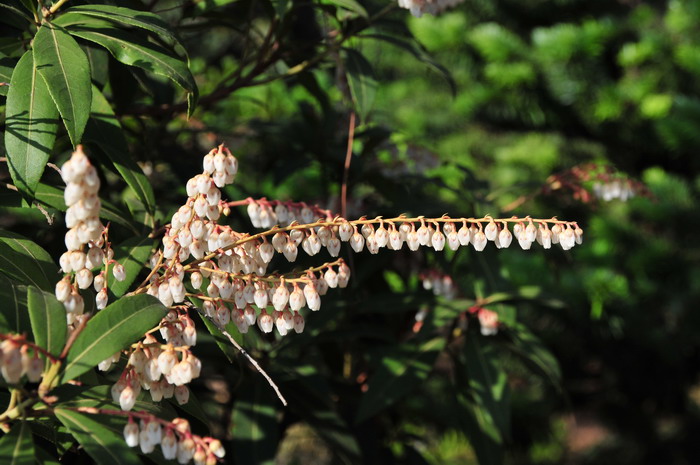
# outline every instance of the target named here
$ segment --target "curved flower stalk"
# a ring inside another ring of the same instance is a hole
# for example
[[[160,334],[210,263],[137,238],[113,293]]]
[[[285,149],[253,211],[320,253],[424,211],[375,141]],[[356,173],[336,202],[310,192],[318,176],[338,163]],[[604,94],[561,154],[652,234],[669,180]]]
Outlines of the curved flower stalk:
[[[583,231],[576,223],[556,219],[472,217],[452,218],[446,215],[436,218],[399,216],[391,218],[378,217],[349,220],[324,209],[304,203],[251,198],[229,202],[222,198],[221,188],[233,182],[238,170],[238,161],[223,144],[204,156],[202,172],[186,183],[187,199],[165,227],[161,245],[151,257],[149,275],[131,294],[149,293],[171,310],[159,325],[146,333],[143,339],[103,361],[97,368],[107,371],[125,355],[127,361],[112,389],[113,400],[120,405],[119,415],[130,415],[124,435],[129,445],[139,445],[146,454],[160,442],[165,456],[185,463],[194,458],[197,463],[207,463],[219,457],[220,444],[212,450],[212,442],[198,441],[183,433],[174,447],[177,429],[149,416],[131,411],[141,390],[148,390],[154,403],[173,396],[181,405],[189,400],[188,384],[200,375],[202,363],[191,351],[197,342],[197,331],[189,313],[193,307],[222,330],[236,346],[266,378],[286,406],[276,385],[225,330],[230,322],[243,334],[255,325],[264,333],[276,332],[281,336],[305,331],[304,309],[320,311],[322,297],[330,289],[347,287],[351,270],[339,255],[344,241],[358,254],[365,249],[374,255],[382,249],[415,251],[424,246],[439,251],[470,246],[480,252],[491,242],[498,248],[507,248],[515,241],[526,251],[536,242],[546,249],[558,243],[565,251],[582,242]],[[83,313],[71,309],[73,296],[94,282],[99,310],[106,305],[107,293],[105,275],[110,264],[116,279],[124,278],[123,266],[115,262],[107,237],[108,230],[98,222],[99,202],[96,197],[100,179],[79,147],[63,168],[70,221],[66,244],[69,250],[60,260],[66,276],[57,286],[56,294],[69,311],[68,324],[88,317],[69,316]],[[305,270],[282,274],[267,272],[275,253],[284,256],[289,263],[296,260],[300,250],[313,257],[325,249],[334,260]],[[218,222],[235,206],[245,206],[254,227],[265,229],[254,234],[237,231]],[[495,334],[498,326],[498,315],[484,311],[478,314],[484,334]],[[92,269],[105,267],[93,280]],[[134,422],[134,418],[142,419],[141,428]],[[8,380],[16,380],[18,375],[13,372]],[[180,455],[181,444],[188,444]],[[428,276],[430,284],[438,278]]]
[[[65,236],[65,243],[67,250],[60,258],[59,262],[65,277],[57,283],[55,293],[59,301],[63,302],[67,312],[67,324],[72,326],[83,318],[84,302],[79,290],[88,288],[92,285],[97,293],[96,304],[98,310],[106,307],[108,298],[106,277],[109,265],[113,265],[112,271],[116,280],[121,281],[125,279],[125,271],[122,265],[113,260],[113,251],[108,240],[108,227],[104,227],[99,219],[101,202],[97,195],[100,187],[100,180],[96,170],[84,153],[83,148],[79,145],[70,158],[61,168],[61,175],[66,185],[63,197],[68,208],[65,215],[66,225],[69,229]],[[93,272],[104,267],[95,277]]]

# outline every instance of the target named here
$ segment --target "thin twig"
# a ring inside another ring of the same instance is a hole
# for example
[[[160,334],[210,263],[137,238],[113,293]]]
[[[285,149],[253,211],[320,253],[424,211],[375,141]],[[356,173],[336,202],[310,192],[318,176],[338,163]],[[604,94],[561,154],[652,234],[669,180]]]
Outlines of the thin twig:
[[[197,309],[198,313],[213,324],[227,337],[229,341],[240,353],[244,355],[247,359],[266,380],[273,389],[284,406],[288,405],[287,401],[281,393],[279,388],[271,378],[252,356],[241,346],[234,339],[225,329],[221,327],[212,319],[203,312]]]
[[[347,188],[349,175],[349,171],[352,157],[352,151],[354,138],[355,122],[355,112],[351,110],[350,117],[349,126],[347,147],[343,175],[343,180],[341,190],[341,216],[346,218],[347,212]]]
[[[71,332],[65,345],[58,359],[63,359],[67,356],[68,352],[72,346],[78,336],[82,331],[85,327],[90,318],[87,313],[85,317],[81,318],[78,326]]]

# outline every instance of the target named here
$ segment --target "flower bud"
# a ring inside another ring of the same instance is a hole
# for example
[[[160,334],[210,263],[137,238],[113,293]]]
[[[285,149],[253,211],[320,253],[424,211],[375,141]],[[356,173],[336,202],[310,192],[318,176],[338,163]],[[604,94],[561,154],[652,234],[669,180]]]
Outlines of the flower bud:
[[[160,371],[163,375],[169,375],[172,369],[178,361],[177,356],[175,352],[172,348],[168,348],[161,353],[158,357],[158,364]]]
[[[263,308],[257,320],[257,323],[260,330],[264,333],[270,333],[275,323],[272,316],[265,311]]]
[[[57,283],[55,289],[55,293],[56,297],[59,301],[64,302],[69,297],[72,290],[68,276]]]
[[[29,382],[36,383],[41,380],[42,374],[44,367],[44,361],[35,354],[34,357],[29,358],[27,364],[26,368],[26,372],[27,378]]]
[[[338,274],[337,272],[338,280],[338,287],[342,288],[346,287],[349,281],[351,273],[350,268],[344,262],[339,265]]]
[[[126,274],[123,265],[119,264],[120,263],[115,263],[113,269],[113,275],[116,280],[120,282],[124,281],[126,278]]]
[[[310,282],[305,285],[303,290],[306,304],[310,310],[315,311],[319,310],[321,305],[321,300],[319,295],[313,282]]]
[[[96,296],[96,309],[101,310],[105,308],[108,302],[108,297],[107,288],[103,287],[100,291]]]
[[[482,231],[477,231],[471,241],[473,246],[476,251],[483,251],[487,243],[487,239],[485,235]]]
[[[361,252],[363,249],[365,240],[362,234],[358,233],[359,232],[354,232],[350,238],[349,242],[353,250],[357,253]]]
[[[182,385],[181,386],[177,386],[174,391],[174,395],[179,405],[183,405],[187,403],[189,399],[189,394],[190,396],[189,390],[186,386]]]
[[[121,392],[119,396],[119,403],[122,410],[127,411],[131,410],[135,404],[137,395],[131,385],[132,384],[127,384]]]
[[[306,304],[306,303],[303,291],[295,284],[294,288],[289,297],[289,305],[292,310],[298,310]],[[276,310],[281,310],[280,308]]]
[[[123,432],[126,444],[130,447],[136,447],[139,443],[139,431],[138,424],[130,418],[124,428]]]
[[[286,307],[289,297],[289,291],[284,283],[280,283],[277,287],[273,296],[272,303],[275,309],[276,310],[280,311]]]
[[[165,432],[162,439],[161,443],[161,447],[163,456],[166,460],[172,460],[176,458],[177,452],[177,441],[175,435],[172,430],[168,428]]]
[[[295,261],[298,253],[298,251],[297,247],[295,243],[291,241],[288,241],[285,245],[283,251],[283,253],[286,259],[290,262],[291,262]]]
[[[338,285],[338,276],[336,272],[330,267],[329,267],[324,274],[324,278],[326,282],[330,288],[336,288]]]

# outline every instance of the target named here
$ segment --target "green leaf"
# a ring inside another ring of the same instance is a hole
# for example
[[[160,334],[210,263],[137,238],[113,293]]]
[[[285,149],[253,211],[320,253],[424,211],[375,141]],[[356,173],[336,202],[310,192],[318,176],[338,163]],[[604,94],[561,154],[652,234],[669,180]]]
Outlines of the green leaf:
[[[150,257],[151,251],[155,244],[154,239],[144,236],[136,236],[125,241],[114,247],[114,259],[124,266],[126,274],[126,278],[120,282],[115,280],[111,272],[108,277],[108,288],[115,296],[120,297],[125,294],[140,272]]]
[[[118,351],[135,342],[149,330],[159,323],[167,312],[167,308],[162,305],[156,298],[149,295],[142,294],[134,296],[124,297],[100,311],[90,319],[84,329],[76,339],[68,353],[62,378],[62,382],[66,382],[79,376]]]
[[[0,307],[0,332],[28,333],[31,329],[26,300],[27,292],[26,287],[0,273],[0,300],[2,304]]]
[[[398,347],[390,347],[382,351],[373,375],[369,379],[368,390],[362,397],[355,420],[356,425],[361,423],[395,403],[427,379],[437,356],[444,346],[445,342],[444,338],[436,338],[423,343],[419,346],[408,343]]]
[[[353,102],[361,120],[364,121],[369,113],[373,104],[377,87],[377,81],[375,80],[373,68],[364,56],[356,50],[345,48],[345,62],[347,78],[351,93]]]
[[[14,6],[3,3],[0,3],[0,8],[2,8],[6,9],[15,14],[25,19],[31,23],[33,23],[33,18],[18,8],[14,7]]]
[[[490,420],[491,418],[482,406],[471,400],[460,390],[452,394],[456,398],[461,409],[458,420],[467,437],[474,450],[480,465],[502,465],[504,461],[504,447],[502,443],[502,439],[499,435],[497,429]]]
[[[217,345],[230,363],[233,363],[236,358],[236,352],[234,348],[225,336],[216,325],[202,314],[199,311],[198,314],[209,332],[213,337]],[[191,298],[189,299],[199,308],[201,308],[201,301]],[[237,334],[229,332],[231,335]]]
[[[65,204],[63,190],[59,189],[55,187],[40,183],[37,188],[35,195],[36,200],[42,204],[60,211],[66,211],[67,207]],[[119,224],[127,228],[137,235],[139,232],[130,217],[120,209],[108,201],[101,199],[101,204],[100,217],[105,220]]]
[[[93,86],[92,114],[89,120],[85,135],[85,139],[98,145],[105,153],[115,168],[144,204],[152,215],[155,209],[155,197],[149,181],[135,161],[129,155],[128,146],[121,126],[109,103],[97,87]]]
[[[106,84],[108,80],[109,70],[109,53],[103,48],[94,46],[81,44],[81,47],[88,59],[91,71],[91,79],[93,83],[103,88]],[[93,93],[93,100],[92,104],[94,108],[94,90]]]
[[[72,35],[94,42],[104,47],[119,61],[130,66],[136,66],[153,73],[167,77],[184,89],[187,93],[196,98],[197,92],[197,86],[186,62],[180,58],[172,55],[165,49],[148,41],[145,37],[134,33],[115,28],[103,27],[96,25],[89,27],[74,27],[69,30]]]
[[[105,19],[115,22],[144,29],[157,34],[167,40],[181,45],[178,39],[172,31],[170,26],[158,15],[150,12],[135,10],[129,8],[106,5],[85,5],[72,7],[64,13],[64,16],[70,13],[78,13],[87,16],[91,16]]]
[[[0,440],[0,463],[7,465],[34,465],[34,444],[29,426],[26,421],[22,421],[18,424],[15,424],[13,428],[4,436]]]
[[[104,425],[100,420],[102,416],[84,414],[58,407],[54,410],[56,416],[69,430],[92,458],[101,465],[142,464],[139,458],[134,450],[126,445],[122,432]]]
[[[5,230],[0,230],[0,272],[24,284],[32,284],[42,289],[50,292],[54,291],[54,286],[59,277],[58,270],[51,257],[45,250],[30,240],[19,235]]]
[[[13,182],[22,193],[32,196],[52,151],[58,127],[58,111],[51,98],[44,80],[39,75],[30,50],[23,55],[14,69],[7,94],[6,113],[5,147],[7,154],[7,162]]]
[[[518,322],[507,326],[506,334],[510,336],[511,342],[505,346],[512,351],[534,370],[550,381],[555,388],[561,390],[561,371],[557,360],[554,356],[528,328]]]
[[[11,80],[12,73],[17,63],[14,59],[6,57],[2,57],[0,60],[0,83],[10,84]],[[9,85],[0,85],[0,95],[5,96],[7,95],[9,89]]]
[[[50,93],[60,113],[71,140],[74,146],[80,143],[90,112],[92,95],[90,77],[90,67],[87,57],[78,44],[65,29],[45,22],[39,29],[33,41],[33,54],[36,66],[47,85]]]
[[[34,342],[39,346],[45,349],[54,356],[59,356],[66,342],[67,329],[66,316],[66,310],[62,303],[49,293],[30,286],[27,295],[27,303],[32,330],[34,337]]]
[[[510,399],[506,373],[500,366],[494,345],[485,345],[481,343],[483,337],[473,332],[469,332],[466,337],[464,357],[468,381],[475,404],[479,406],[484,417],[482,423],[487,423],[495,427],[492,431],[494,435],[494,440],[501,440],[510,436]]]
[[[329,4],[337,6],[350,11],[361,17],[368,18],[368,14],[366,10],[360,3],[355,0],[323,0],[321,3]]]
[[[277,410],[276,405],[278,401],[274,396],[270,387],[258,376],[251,376],[243,383],[238,391],[239,395],[235,401],[232,415],[233,435],[233,454],[235,462],[243,464],[269,465],[274,464],[275,453],[279,439],[278,434]]]

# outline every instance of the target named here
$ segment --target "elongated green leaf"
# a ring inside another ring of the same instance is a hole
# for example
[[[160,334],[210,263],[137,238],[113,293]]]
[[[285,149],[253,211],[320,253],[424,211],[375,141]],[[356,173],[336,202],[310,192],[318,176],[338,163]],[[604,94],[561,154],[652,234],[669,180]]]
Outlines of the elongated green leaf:
[[[49,293],[31,286],[28,288],[27,301],[28,309],[35,343],[46,350],[53,355],[58,356],[66,342],[67,328],[65,307],[53,295]]]
[[[515,323],[508,326],[506,333],[511,337],[511,342],[505,346],[511,350],[536,371],[550,381],[555,388],[561,389],[561,371],[558,363],[556,359],[553,355],[529,329],[520,323]]]
[[[64,16],[70,13],[77,13],[88,16],[92,16],[105,19],[126,25],[141,28],[157,34],[167,40],[180,44],[180,43],[168,24],[159,16],[150,12],[135,10],[129,8],[106,5],[85,5],[83,6],[75,6],[66,11]]]
[[[49,91],[60,113],[71,140],[74,146],[80,143],[90,112],[92,93],[91,88],[89,63],[85,54],[77,43],[65,29],[45,22],[39,29],[33,41],[33,54],[36,67],[48,86]]]
[[[135,451],[126,445],[121,431],[117,431],[104,425],[100,420],[100,416],[94,415],[89,415],[58,407],[54,410],[56,416],[69,430],[92,458],[101,465],[107,465],[140,464],[141,462]]]
[[[346,73],[352,97],[356,110],[362,121],[365,121],[370,111],[373,104],[377,88],[377,84],[372,66],[362,54],[355,50],[345,48],[345,59]]]
[[[60,211],[66,211],[67,207],[65,204],[63,191],[55,187],[40,183],[37,187],[35,194],[36,200],[42,204]],[[133,233],[138,234],[138,230],[129,216],[120,209],[108,201],[101,200],[101,204],[100,217],[105,220],[119,224],[131,230]]]
[[[487,423],[495,425],[497,436],[493,439],[508,438],[510,434],[510,399],[506,373],[499,365],[494,345],[481,344],[481,337],[475,333],[469,333],[464,346],[465,352],[464,356],[469,385],[475,404],[480,407],[480,412],[485,417],[481,423]]]
[[[58,127],[58,112],[44,81],[39,75],[34,63],[32,54],[29,50],[21,58],[14,69],[7,94],[6,113],[5,147],[7,154],[7,162],[13,182],[18,189],[25,194],[31,196],[36,188],[52,151]]]
[[[172,55],[165,49],[150,42],[145,38],[135,33],[113,28],[96,26],[87,27],[71,27],[70,34],[94,42],[104,47],[119,61],[127,65],[139,67],[151,72],[167,77],[193,96],[197,96],[197,86],[186,62],[179,58]]]
[[[32,17],[25,12],[18,8],[14,6],[4,3],[0,3],[0,8],[2,9],[6,9],[6,10],[15,14],[21,17],[30,22],[34,22],[33,21]]]
[[[355,422],[360,423],[395,403],[423,382],[427,377],[439,352],[444,346],[445,342],[443,338],[436,338],[423,343],[419,346],[406,344],[396,348],[390,348],[382,352],[382,356],[368,384],[368,390],[363,396],[359,406]]]
[[[26,287],[0,273],[0,302],[3,302],[0,306],[0,332],[12,332],[20,334],[29,332],[31,328],[27,307],[27,303],[26,299],[27,293]]]
[[[0,82],[8,85],[0,85],[0,95],[6,96],[8,92],[11,79],[12,73],[17,63],[17,61],[11,58],[6,57],[2,57],[0,60]]]
[[[8,231],[0,230],[0,272],[24,284],[31,284],[50,292],[54,290],[55,283],[58,279],[58,269],[51,257],[45,250],[30,240],[19,235]]]
[[[367,18],[368,14],[366,10],[360,3],[355,0],[323,0],[322,3],[331,4],[342,8],[350,11],[361,17]]]
[[[155,197],[150,183],[141,169],[129,155],[127,143],[120,124],[107,100],[97,88],[93,86],[92,114],[86,130],[85,139],[97,144],[106,154],[116,169],[144,204],[151,215],[155,208]]]
[[[491,416],[488,413],[482,406],[470,399],[462,392],[458,391],[453,394],[461,408],[460,414],[458,420],[476,454],[479,465],[502,465],[504,461],[504,447],[497,427],[493,424]]]
[[[147,331],[155,326],[167,314],[167,309],[154,297],[142,294],[128,297],[123,297],[96,314],[88,323],[76,340],[68,353],[62,378],[62,383],[73,379],[95,366],[109,356],[138,340]]]
[[[9,433],[8,433],[0,439],[0,463],[8,465],[34,465],[34,445],[28,423],[23,421],[13,426]]]
[[[90,65],[92,82],[100,88],[104,88],[107,82],[109,74],[109,53],[101,47],[80,44],[87,58]],[[93,90],[93,106],[94,104],[94,92]]]
[[[126,274],[124,281],[116,281],[111,273],[108,277],[108,288],[115,296],[120,297],[125,294],[148,260],[150,256],[151,251],[155,244],[154,240],[145,236],[136,236],[125,241],[114,247],[115,254],[114,259],[124,266]]]
[[[278,440],[278,428],[276,416],[277,411],[276,406],[277,401],[271,393],[269,386],[258,376],[254,376],[241,386],[234,408],[232,416],[233,432],[233,453],[236,463],[263,465],[273,464]]]

